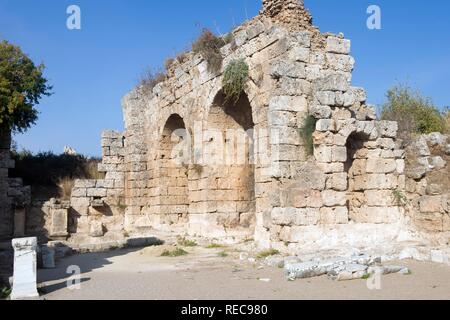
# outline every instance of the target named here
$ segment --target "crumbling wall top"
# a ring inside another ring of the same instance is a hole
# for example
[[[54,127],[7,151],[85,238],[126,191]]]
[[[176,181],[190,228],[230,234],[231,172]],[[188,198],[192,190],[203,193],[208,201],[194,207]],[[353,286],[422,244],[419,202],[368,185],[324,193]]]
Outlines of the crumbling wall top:
[[[263,8],[260,14],[267,17],[275,20],[284,24],[288,24],[293,26],[297,26],[304,27],[308,28],[312,26],[312,17],[310,13],[305,9],[303,0],[263,0]]]

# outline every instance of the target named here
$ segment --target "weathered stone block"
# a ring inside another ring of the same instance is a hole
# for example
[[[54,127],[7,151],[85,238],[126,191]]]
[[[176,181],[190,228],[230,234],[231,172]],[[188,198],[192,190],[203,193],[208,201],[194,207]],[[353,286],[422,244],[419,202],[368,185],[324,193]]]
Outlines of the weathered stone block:
[[[343,206],[345,206],[347,202],[347,197],[345,192],[339,192],[331,190],[326,190],[322,192],[322,198],[323,202],[326,207]]]
[[[336,207],[332,208],[321,208],[320,213],[320,224],[329,225],[342,224],[346,224],[349,222],[348,209],[347,207]]]
[[[331,163],[332,161],[332,147],[321,145],[320,146],[316,146],[314,149],[314,155],[317,162],[324,163]]]
[[[397,164],[395,160],[393,159],[368,159],[366,165],[366,172],[370,174],[371,173],[391,173],[396,172],[397,168]]]
[[[437,213],[442,212],[444,211],[443,204],[443,197],[441,196],[424,196],[419,199],[420,211],[423,213]]]
[[[277,96],[270,99],[269,105],[269,111],[280,111],[303,112],[307,112],[307,99],[303,96],[298,96],[294,97],[290,96]]]
[[[346,162],[348,157],[347,148],[345,147],[334,146],[336,147],[332,147],[332,161],[335,162]]]
[[[348,177],[347,173],[343,172],[341,173],[335,173],[328,176],[326,185],[327,189],[329,189],[337,191],[346,191],[348,188]]]
[[[350,53],[351,41],[346,39],[342,39],[337,37],[330,36],[327,38],[326,47],[326,51],[332,53],[344,54],[348,54]]]
[[[336,129],[336,124],[334,120],[330,119],[321,119],[317,121],[316,126],[316,130],[320,132],[324,132],[329,131],[334,132]]]

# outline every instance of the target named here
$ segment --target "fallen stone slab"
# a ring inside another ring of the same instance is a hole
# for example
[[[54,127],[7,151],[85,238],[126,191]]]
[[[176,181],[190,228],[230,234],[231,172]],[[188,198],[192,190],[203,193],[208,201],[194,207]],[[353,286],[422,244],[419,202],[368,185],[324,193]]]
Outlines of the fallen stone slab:
[[[367,265],[354,264],[350,264],[345,266],[344,267],[344,268],[334,270],[328,273],[329,278],[333,280],[340,281],[346,281],[360,279],[367,275],[367,271],[368,267]]]
[[[403,266],[373,266],[375,267],[370,267],[367,269],[367,273],[370,274],[376,274],[385,275],[398,273],[405,274],[409,274],[410,272],[411,271],[407,268]]]
[[[331,276],[338,277],[338,275],[345,272],[354,273],[358,272],[363,268],[365,272],[369,266],[375,265],[381,263],[381,257],[377,256],[373,257],[368,255],[361,255],[348,258],[337,258],[320,261],[313,261],[300,263],[286,264],[285,267],[285,274],[288,280],[311,278],[330,274]]]

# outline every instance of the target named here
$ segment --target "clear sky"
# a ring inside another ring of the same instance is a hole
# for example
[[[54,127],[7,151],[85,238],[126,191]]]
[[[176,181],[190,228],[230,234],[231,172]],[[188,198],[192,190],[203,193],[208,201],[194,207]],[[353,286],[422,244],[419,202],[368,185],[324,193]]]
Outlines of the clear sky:
[[[19,45],[38,63],[42,61],[47,65],[46,74],[54,88],[54,95],[44,99],[39,107],[41,114],[37,125],[23,135],[14,137],[19,146],[35,152],[52,150],[60,154],[66,144],[81,153],[97,156],[101,153],[100,142],[101,131],[105,129],[124,130],[120,99],[137,84],[139,76],[146,67],[159,68],[167,56],[172,56],[188,47],[204,26],[223,33],[258,13],[262,0],[126,0],[0,0],[0,37]],[[398,81],[405,82],[420,89],[439,106],[450,106],[450,0],[419,1],[415,0],[304,0],[313,15],[315,25],[325,32],[343,32],[352,42],[352,53],[356,60],[353,84],[367,88],[370,104],[383,103],[386,90]],[[367,7],[371,4],[380,5],[382,12],[382,30],[370,30],[366,27]],[[69,31],[66,27],[67,7],[73,4],[80,6],[82,15],[82,29]]]

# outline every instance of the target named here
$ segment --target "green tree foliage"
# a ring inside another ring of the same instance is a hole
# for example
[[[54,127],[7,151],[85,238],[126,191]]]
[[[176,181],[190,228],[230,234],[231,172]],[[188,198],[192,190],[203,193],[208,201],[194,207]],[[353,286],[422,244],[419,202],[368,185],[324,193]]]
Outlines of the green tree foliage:
[[[383,106],[381,117],[384,120],[397,121],[399,124],[399,134],[402,139],[409,140],[413,134],[428,134],[434,132],[444,132],[444,122],[443,115],[433,103],[430,98],[424,97],[420,92],[405,85],[399,84],[388,90],[387,95],[387,101]]]
[[[18,46],[15,46],[6,41],[0,42],[0,130],[5,131],[24,132],[35,123],[38,117],[38,112],[35,107],[43,96],[49,96],[51,88],[43,76],[44,64],[36,66],[30,58],[22,52]]]

